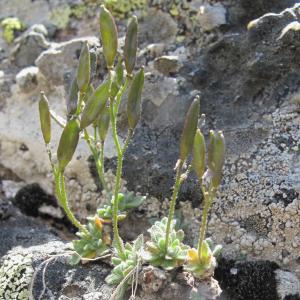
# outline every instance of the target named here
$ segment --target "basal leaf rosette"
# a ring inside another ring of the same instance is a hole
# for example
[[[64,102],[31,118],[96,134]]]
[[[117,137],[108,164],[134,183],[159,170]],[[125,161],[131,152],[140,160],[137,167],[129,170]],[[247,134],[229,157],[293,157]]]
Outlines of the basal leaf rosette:
[[[121,258],[117,253],[111,260],[114,267],[110,274],[106,277],[105,281],[110,285],[116,285],[120,284],[125,279],[124,285],[129,285],[132,283],[132,279],[134,274],[134,269],[139,266],[139,262],[141,261],[141,251],[143,247],[143,235],[140,235],[132,244],[128,243],[125,244],[125,248],[124,255],[126,256]]]
[[[216,258],[222,249],[221,245],[217,245],[212,251],[213,246],[210,239],[206,239],[202,245],[200,254],[198,249],[192,248],[187,251],[187,260],[184,266],[184,270],[192,274],[196,278],[202,280],[209,277],[213,276],[216,265]]]
[[[177,267],[182,266],[186,258],[187,252],[189,248],[188,246],[182,243],[184,236],[184,232],[181,230],[176,231],[175,226],[175,219],[171,224],[170,236],[169,241],[167,247],[165,238],[166,236],[167,218],[163,218],[161,221],[157,221],[148,231],[150,234],[151,239],[146,244],[145,250],[143,253],[143,259],[148,262],[152,265],[161,267],[167,270],[171,270]]]
[[[109,234],[103,230],[104,224],[103,220],[97,216],[93,217],[89,217],[88,222],[86,226],[88,233],[80,231],[75,234],[80,238],[72,242],[73,249],[76,253],[72,255],[69,262],[73,265],[79,263],[81,259],[94,259],[106,255],[110,252],[110,248],[111,240]]]

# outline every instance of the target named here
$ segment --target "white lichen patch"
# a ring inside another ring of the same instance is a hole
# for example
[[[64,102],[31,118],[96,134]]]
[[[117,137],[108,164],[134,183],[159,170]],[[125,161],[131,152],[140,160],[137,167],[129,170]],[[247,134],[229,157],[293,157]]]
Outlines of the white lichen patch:
[[[16,254],[12,255],[9,253],[1,259],[0,266],[0,299],[13,300],[28,300],[28,288],[34,271],[32,267],[32,257],[30,254],[24,255],[20,254]]]
[[[300,184],[299,146],[300,134],[299,126],[300,120],[297,104],[286,103],[270,116],[266,116],[269,135],[260,145],[253,146],[247,153],[242,153],[234,160],[227,164],[224,176],[224,183],[222,192],[215,202],[210,219],[208,231],[216,242],[224,245],[224,253],[236,257],[242,254],[246,255],[250,259],[268,259],[276,262],[300,275],[299,255],[300,251],[300,202],[299,198]]]

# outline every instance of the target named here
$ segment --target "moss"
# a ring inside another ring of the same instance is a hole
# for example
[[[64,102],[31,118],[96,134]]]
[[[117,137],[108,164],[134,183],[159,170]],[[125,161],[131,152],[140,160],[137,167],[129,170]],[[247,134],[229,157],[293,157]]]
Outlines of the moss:
[[[131,12],[136,10],[140,10],[144,11],[147,8],[148,2],[147,0],[103,0],[104,4],[110,9],[115,16],[120,18],[124,18]]]
[[[71,8],[71,16],[73,16],[78,19],[82,19],[86,13],[87,12],[87,8],[86,5],[82,4],[78,4],[80,5],[75,5],[75,6]]]
[[[58,29],[64,29],[68,25],[72,12],[71,8],[67,5],[66,5],[55,8],[54,10],[53,10],[51,15],[50,20]]]
[[[15,37],[15,32],[18,31],[25,29],[25,27],[23,23],[17,18],[11,17],[12,18],[8,18],[4,19],[1,23],[1,27],[3,28],[3,36],[6,42],[10,44],[11,43],[14,41]]]

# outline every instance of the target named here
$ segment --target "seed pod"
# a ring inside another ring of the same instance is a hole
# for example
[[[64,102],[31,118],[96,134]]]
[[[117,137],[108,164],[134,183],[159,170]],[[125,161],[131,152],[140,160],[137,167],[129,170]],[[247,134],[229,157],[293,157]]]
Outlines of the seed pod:
[[[213,164],[214,168],[213,172],[212,183],[213,187],[218,188],[221,183],[222,177],[222,169],[224,164],[225,158],[225,140],[222,132],[220,131],[215,135],[214,139],[213,148]]]
[[[46,144],[50,144],[49,143],[51,139],[51,117],[50,113],[48,100],[43,92],[41,92],[41,96],[39,102],[39,108],[40,124],[43,137],[44,140]]]
[[[91,49],[90,50],[90,79],[91,81],[94,77],[96,73],[97,65],[97,53],[95,48]]]
[[[124,58],[126,70],[129,75],[131,75],[135,65],[136,60],[137,46],[137,38],[138,26],[137,17],[133,16],[128,26],[126,35],[125,39],[124,52]]]
[[[141,68],[141,69],[134,77],[131,84],[128,95],[127,106],[127,112],[128,122],[131,129],[135,128],[140,118],[141,112],[141,98],[144,82],[144,68]]]
[[[60,171],[64,171],[64,170],[67,165],[71,160],[76,149],[78,143],[80,130],[79,123],[77,119],[71,119],[67,124],[64,129],[61,136],[58,147],[57,153],[57,157]]]
[[[108,105],[107,107],[106,105],[104,109],[102,112],[99,116],[97,122],[98,129],[98,133],[102,142],[104,142],[108,131],[110,119],[110,113]]]
[[[80,128],[83,129],[90,125],[98,116],[104,108],[109,95],[110,82],[106,81],[96,89],[87,101],[83,111],[80,124]]]
[[[77,72],[77,81],[78,87],[81,92],[85,92],[87,89],[89,85],[90,79],[90,55],[89,48],[87,43],[85,43],[82,48],[81,53],[79,58],[79,62]]]
[[[182,133],[180,143],[180,159],[182,162],[186,160],[188,156],[191,152],[193,147],[194,139],[198,123],[198,120],[200,108],[200,99],[198,95],[191,104],[186,116]]]
[[[213,130],[210,130],[209,134],[209,138],[208,153],[208,159],[207,164],[208,162],[208,168],[212,171],[214,171],[213,154],[214,150],[215,133]]]
[[[118,45],[117,30],[113,17],[110,12],[106,9],[104,5],[101,5],[100,10],[100,31],[103,48],[103,51],[107,65],[107,68],[110,69],[113,67],[114,62],[117,52]]]
[[[124,73],[122,59],[119,58],[116,68],[116,84],[119,86],[123,85],[124,79]]]
[[[192,166],[197,175],[198,179],[201,183],[202,177],[205,171],[205,155],[206,149],[205,140],[203,135],[199,128],[197,130],[194,139],[193,151],[193,155]]]
[[[67,107],[67,115],[70,116],[76,113],[78,102],[78,91],[79,93],[77,82],[77,78],[74,78],[72,81],[66,103]]]

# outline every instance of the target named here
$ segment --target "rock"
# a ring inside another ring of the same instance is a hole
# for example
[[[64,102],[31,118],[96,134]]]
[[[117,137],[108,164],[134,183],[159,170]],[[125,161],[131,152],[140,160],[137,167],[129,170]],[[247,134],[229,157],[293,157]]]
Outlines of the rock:
[[[201,5],[196,19],[199,24],[203,29],[205,31],[210,31],[222,25],[223,25],[227,24],[226,15],[227,12],[225,7],[220,3],[216,3],[212,5],[208,4]]]
[[[52,44],[52,47],[46,51],[45,51],[37,58],[36,63],[44,77],[50,82],[55,85],[62,85],[64,82],[66,74],[73,73],[76,69],[81,48],[83,43],[86,41],[88,42],[90,46],[99,46],[98,38],[92,37],[90,38],[80,38],[74,39],[70,41],[58,44]]]
[[[37,86],[38,85],[37,78],[38,73],[39,69],[36,67],[33,66],[22,69],[16,76],[16,81],[20,89],[25,93],[33,91]]]
[[[17,39],[15,41],[16,45],[12,53],[12,58],[18,67],[24,67],[28,66],[33,65],[38,56],[51,45],[48,42],[45,38],[44,33],[46,32],[44,26],[39,28],[35,27],[31,28],[23,34]]]
[[[178,56],[163,56],[156,58],[154,61],[154,65],[155,69],[166,76],[177,73],[181,66],[179,62],[179,60]]]
[[[0,222],[0,238],[1,242],[0,251],[0,299],[17,299],[24,300],[30,297],[31,288],[34,299],[41,297],[44,299],[72,299],[99,299],[94,297],[94,295],[104,300],[110,297],[112,289],[104,283],[104,279],[110,271],[109,267],[102,263],[85,266],[79,265],[72,268],[67,262],[68,250],[69,245],[61,241],[56,237],[50,233],[46,226],[32,219],[15,212],[15,216],[4,222]],[[44,290],[42,272],[45,271],[45,282],[46,286]]]
[[[4,200],[0,198],[0,221],[4,220],[8,218],[12,215],[14,210],[13,206],[11,202],[7,200]]]
[[[145,43],[147,40],[147,44],[152,43],[161,43],[168,44],[172,43],[175,39],[177,31],[177,26],[176,22],[172,19],[170,15],[159,10],[150,9],[146,17],[144,22],[140,26],[139,33],[139,37],[140,43]]]

